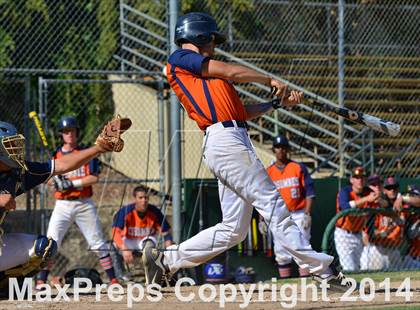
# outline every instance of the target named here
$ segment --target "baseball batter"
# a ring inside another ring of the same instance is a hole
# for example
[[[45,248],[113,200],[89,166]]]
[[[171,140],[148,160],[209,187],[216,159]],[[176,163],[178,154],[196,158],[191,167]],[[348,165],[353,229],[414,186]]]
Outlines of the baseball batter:
[[[313,250],[296,225],[290,218],[288,210],[262,164],[258,158],[248,135],[246,121],[264,114],[282,106],[292,106],[300,103],[303,97],[302,93],[295,91],[289,92],[284,84],[277,80],[243,66],[230,64],[212,59],[216,45],[225,42],[225,36],[219,32],[215,21],[211,16],[201,13],[189,13],[179,18],[176,26],[175,39],[177,45],[181,47],[170,56],[166,69],[168,81],[191,119],[195,121],[204,134],[203,151],[204,162],[217,178],[219,183],[219,194],[223,217],[222,222],[203,231],[178,245],[173,245],[163,252],[153,248],[145,248],[143,255],[147,282],[161,282],[164,278],[182,268],[190,268],[201,264],[241,242],[246,237],[254,207],[263,216],[275,238],[295,260],[299,266],[316,275],[317,280],[324,278],[339,289],[343,289],[342,281],[344,276],[332,268],[333,257]],[[281,102],[244,106],[233,86],[233,82],[239,83],[254,82],[277,88],[275,94],[281,98]]]
[[[313,181],[308,172],[306,166],[302,163],[298,163],[288,158],[288,152],[290,147],[288,139],[284,135],[279,135],[273,139],[273,145],[272,149],[276,157],[276,161],[266,169],[268,174],[278,190],[285,203],[290,213],[291,220],[293,220],[299,228],[303,236],[309,244],[311,236],[311,215],[312,205],[315,197],[315,193]],[[292,267],[292,258],[288,252],[278,243],[274,243],[274,250],[280,278],[286,278],[291,277]],[[299,272],[300,276],[309,276],[308,271],[299,267]],[[265,230],[265,222],[260,223],[260,230]]]
[[[128,122],[124,122],[124,126],[120,126],[120,120],[112,121],[109,125],[118,130],[109,140],[106,133],[102,132],[98,138],[95,146],[43,163],[25,161],[25,139],[23,135],[19,134],[12,124],[0,121],[0,212],[3,218],[4,213],[16,208],[15,198],[23,193],[48,180],[55,175],[60,175],[76,169],[84,165],[103,152],[114,150],[121,151],[120,142],[120,127],[126,131],[129,127]],[[45,236],[39,236],[28,234],[21,234],[11,233],[2,236],[0,247],[0,292],[6,292],[9,277],[16,277],[20,278],[34,275],[49,259],[56,252],[57,246],[54,240]]]
[[[85,238],[89,246],[89,249],[99,256],[101,266],[103,267],[112,283],[117,283],[113,266],[112,259],[109,253],[110,246],[105,240],[95,206],[91,198],[93,194],[92,185],[98,182],[99,166],[98,158],[94,158],[77,169],[55,177],[51,180],[56,189],[55,193],[56,203],[50,219],[47,234],[48,237],[52,237],[57,243],[58,247],[61,246],[63,239],[71,224],[75,222]],[[63,144],[57,150],[53,156],[53,160],[64,158],[70,154],[76,154],[82,151],[84,148],[79,146],[77,140],[80,129],[76,118],[66,116],[61,118],[58,124],[57,129],[61,136]],[[38,274],[37,286],[45,283],[49,273],[48,268]],[[51,264],[47,267],[51,268]]]

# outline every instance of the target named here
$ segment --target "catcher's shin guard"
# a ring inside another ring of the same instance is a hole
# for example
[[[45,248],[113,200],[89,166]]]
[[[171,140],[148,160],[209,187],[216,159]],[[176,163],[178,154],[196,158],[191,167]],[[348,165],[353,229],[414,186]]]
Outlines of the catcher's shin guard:
[[[50,238],[40,235],[35,239],[33,247],[29,251],[30,256],[28,262],[14,267],[4,271],[3,270],[0,279],[0,290],[7,289],[9,280],[9,278],[19,278],[32,277],[47,265],[49,259],[53,257],[57,252],[57,245],[56,241]]]

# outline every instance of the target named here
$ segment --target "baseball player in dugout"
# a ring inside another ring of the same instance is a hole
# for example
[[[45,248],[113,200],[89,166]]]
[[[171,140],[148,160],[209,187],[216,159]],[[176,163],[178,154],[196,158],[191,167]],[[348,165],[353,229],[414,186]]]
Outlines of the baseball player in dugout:
[[[283,199],[286,206],[290,213],[291,220],[295,222],[307,242],[310,243],[311,233],[311,212],[315,194],[313,181],[310,176],[305,165],[289,159],[288,154],[290,147],[288,139],[282,135],[278,135],[273,140],[272,150],[276,157],[276,161],[266,169],[269,176]],[[292,257],[278,242],[274,244],[274,250],[280,278],[287,278],[291,277],[292,271]],[[267,227],[264,221],[260,221],[259,226],[260,231],[263,235],[267,234]],[[309,276],[308,270],[303,268],[299,268],[299,276]]]
[[[48,225],[47,236],[52,238],[57,242],[58,248],[61,245],[65,235],[72,223],[75,222],[85,238],[89,246],[89,250],[93,251],[99,257],[100,263],[106,272],[112,284],[118,282],[114,271],[112,259],[109,252],[110,247],[103,235],[102,228],[98,217],[96,208],[91,198],[93,194],[92,185],[98,182],[99,168],[99,161],[96,157],[91,160],[78,168],[78,169],[62,174],[53,177],[49,183],[54,186],[56,202]],[[78,145],[78,139],[80,128],[76,118],[70,116],[66,116],[61,118],[57,126],[57,130],[62,141],[62,145],[58,148],[53,156],[53,160],[64,158],[71,154],[76,154],[81,152],[85,147]],[[52,265],[52,261],[46,268],[38,274],[37,287],[45,283]]]
[[[165,248],[172,245],[172,238],[169,225],[162,213],[156,206],[149,204],[148,188],[142,186],[136,186],[133,191],[133,203],[122,207],[115,216],[112,228],[113,241],[116,246],[121,252],[125,263],[133,263],[134,257],[141,253],[143,249],[149,246],[156,247],[159,233],[163,236]]]
[[[363,249],[363,237],[365,225],[367,220],[367,216],[353,215],[347,215],[337,220],[334,235],[335,246],[339,257],[340,263],[345,271],[356,271],[360,269],[360,260]],[[353,169],[350,179],[350,185],[343,187],[339,192],[337,196],[336,210],[337,214],[341,211],[352,208],[376,208],[381,194],[379,187],[372,186],[366,187],[367,178],[363,167],[357,167]]]
[[[366,225],[367,237],[364,241],[365,245],[361,257],[360,264],[362,270],[377,270],[401,267],[401,259],[399,250],[404,238],[403,234],[404,222],[399,213],[392,212],[387,214],[379,213],[370,216]],[[379,175],[373,175],[368,178],[369,187],[375,190],[379,190],[382,195],[378,200],[377,207],[383,208],[392,211],[395,200],[396,201],[399,185],[395,182],[394,178],[390,177],[385,180],[384,186],[382,186],[382,181]],[[393,187],[391,191],[389,187]]]
[[[43,163],[26,161],[25,146],[25,137],[17,132],[16,128],[12,124],[0,121],[0,225],[8,213],[16,208],[16,197],[40,184],[48,181],[51,177],[64,174],[83,166],[102,153],[113,150],[122,151],[123,143],[119,135],[130,127],[132,121],[116,119],[110,122],[98,137],[94,146],[60,157],[55,158]],[[57,247],[56,241],[45,236],[21,233],[12,233],[4,234],[0,227],[0,292],[7,292],[8,279],[14,277],[21,279],[25,277],[31,277],[47,264],[48,260],[56,253]],[[112,141],[105,137],[107,133],[105,129],[110,126],[117,130]]]
[[[328,282],[331,288],[346,289],[349,282],[334,266],[332,256],[314,251],[294,221],[291,220],[287,207],[256,154],[247,132],[247,121],[279,108],[297,105],[302,102],[303,96],[301,92],[289,90],[286,85],[277,80],[246,67],[213,59],[216,46],[225,42],[226,38],[218,29],[216,22],[211,16],[203,13],[190,13],[178,18],[175,33],[175,42],[180,48],[170,55],[166,69],[167,77],[171,87],[189,116],[203,132],[203,161],[219,181],[219,195],[223,217],[222,222],[204,230],[178,245],[173,245],[164,251],[153,248],[146,248],[142,256],[145,267],[147,283],[162,282],[179,269],[195,267],[222,253],[245,239],[251,220],[253,208],[257,209],[266,222],[273,235],[275,242],[280,244],[296,262],[298,266],[313,274],[315,280]],[[261,83],[274,89],[278,100],[267,103],[244,106],[233,85],[235,83],[252,83]]]

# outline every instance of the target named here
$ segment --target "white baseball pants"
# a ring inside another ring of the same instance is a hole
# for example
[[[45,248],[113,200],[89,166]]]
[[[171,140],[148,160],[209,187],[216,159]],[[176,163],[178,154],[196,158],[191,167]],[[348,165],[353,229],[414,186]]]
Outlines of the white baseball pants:
[[[201,232],[178,245],[171,246],[164,253],[164,261],[172,273],[181,268],[190,268],[201,264],[234,246],[245,239],[250,224],[253,207],[263,216],[273,234],[276,243],[280,243],[290,254],[301,268],[306,269],[313,273],[329,273],[329,266],[333,260],[332,256],[314,251],[307,240],[303,236],[298,227],[289,217],[289,213],[281,197],[256,154],[248,135],[246,129],[237,127],[224,128],[221,123],[217,123],[207,128],[203,144],[203,158],[208,167],[218,179],[219,185],[219,195],[223,217],[222,222]]]
[[[304,239],[309,243],[310,243],[311,233],[311,227],[306,228],[302,227],[304,226],[304,218],[305,212],[302,208],[302,210],[298,210],[296,211],[290,212],[290,219],[295,222],[301,232]],[[279,242],[275,242],[274,245],[274,250],[276,262],[280,265],[283,265],[288,264],[292,262],[292,257],[288,252]]]
[[[363,249],[362,233],[351,233],[343,229],[336,227],[334,233],[334,239],[336,251],[339,256],[340,263],[344,271],[358,271],[360,268],[360,260]]]
[[[78,226],[89,246],[89,250],[94,251],[100,258],[109,254],[110,248],[103,235],[102,228],[98,217],[96,208],[91,199],[71,200],[57,200],[49,222],[47,234],[48,237],[52,237],[57,242],[57,246],[60,247],[64,237],[70,226],[74,222]]]
[[[399,250],[395,248],[388,248],[380,245],[370,244],[363,248],[360,261],[361,270],[380,270],[397,268],[401,268],[402,266],[401,256]]]
[[[33,250],[34,242],[37,238],[37,235],[28,234],[22,233],[10,233],[2,236],[3,245],[2,248],[2,253],[0,257],[0,271],[4,271],[28,262],[30,257],[32,256],[31,250]]]

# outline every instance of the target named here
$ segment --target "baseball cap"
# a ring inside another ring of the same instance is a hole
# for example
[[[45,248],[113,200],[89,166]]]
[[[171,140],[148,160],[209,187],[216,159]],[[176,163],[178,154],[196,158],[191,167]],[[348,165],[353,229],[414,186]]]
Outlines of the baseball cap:
[[[363,167],[359,166],[355,167],[352,171],[352,177],[362,177],[366,176],[365,172]]]
[[[368,177],[368,184],[371,185],[380,185],[381,181],[381,179],[379,175],[375,174]]]
[[[399,185],[399,184],[395,179],[394,177],[390,176],[386,178],[384,182],[384,187],[387,188],[398,187]]]
[[[273,147],[281,146],[285,146],[289,147],[289,143],[287,138],[286,137],[282,135],[279,135],[273,138]]]

